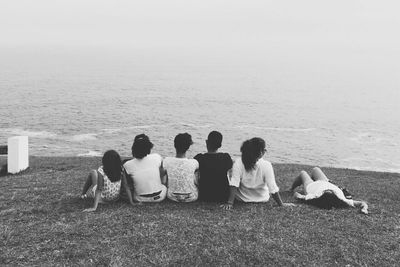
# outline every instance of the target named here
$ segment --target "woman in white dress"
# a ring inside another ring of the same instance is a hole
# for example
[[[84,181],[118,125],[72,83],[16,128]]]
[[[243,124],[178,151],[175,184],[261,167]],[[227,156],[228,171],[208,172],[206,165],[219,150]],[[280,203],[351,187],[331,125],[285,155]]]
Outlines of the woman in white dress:
[[[368,214],[368,206],[366,202],[362,201],[353,200],[349,194],[346,196],[344,192],[348,192],[341,189],[337,186],[329,181],[329,180],[319,167],[314,167],[311,173],[311,177],[306,171],[301,171],[300,175],[296,177],[290,190],[293,191],[299,186],[303,185],[304,189],[304,195],[294,191],[294,197],[305,202],[305,203],[316,206],[320,208],[327,209],[337,208],[354,207],[359,207],[361,213]]]

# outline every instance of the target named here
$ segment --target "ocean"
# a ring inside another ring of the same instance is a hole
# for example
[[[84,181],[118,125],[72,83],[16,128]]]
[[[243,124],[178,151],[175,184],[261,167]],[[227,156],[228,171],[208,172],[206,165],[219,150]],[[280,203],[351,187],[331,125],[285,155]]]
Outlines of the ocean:
[[[224,135],[222,150],[239,157],[241,143],[246,139],[257,136],[266,139],[268,151],[266,157],[273,162],[292,163],[351,168],[366,170],[400,172],[400,123],[398,63],[388,61],[389,54],[372,57],[359,53],[335,54],[328,58],[316,57],[312,59],[299,55],[295,57],[270,54],[259,56],[238,55],[234,53],[193,55],[187,51],[158,51],[154,54],[141,51],[134,53],[117,50],[106,50],[91,48],[40,48],[2,49],[0,53],[0,145],[6,145],[8,136],[29,135],[30,155],[43,156],[101,156],[107,149],[115,149],[123,156],[130,156],[131,145],[135,135],[142,133],[149,135],[154,145],[153,151],[165,156],[174,155],[173,140],[176,133],[189,132],[195,142],[188,152],[190,157],[205,150],[205,140],[209,131],[218,130]]]

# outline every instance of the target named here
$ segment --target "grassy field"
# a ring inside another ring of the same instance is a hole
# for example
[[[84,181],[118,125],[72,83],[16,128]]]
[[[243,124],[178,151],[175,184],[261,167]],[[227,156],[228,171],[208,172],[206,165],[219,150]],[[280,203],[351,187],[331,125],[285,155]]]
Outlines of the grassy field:
[[[224,211],[216,204],[197,203],[179,204],[169,202],[141,205],[133,207],[122,201],[107,205],[101,205],[95,213],[82,213],[83,209],[90,206],[93,202],[77,199],[89,169],[98,167],[100,158],[57,158],[31,157],[29,170],[17,175],[0,177],[0,265],[104,265],[119,266],[134,265],[138,266],[159,265],[233,265],[237,266],[256,265],[289,265],[318,266],[323,265],[356,266],[365,265],[400,266],[400,174],[395,174],[328,168],[323,168],[330,178],[353,193],[355,199],[365,199],[370,205],[370,214],[366,216],[353,209],[324,211],[301,204],[292,208],[280,208],[272,201],[266,204],[237,204],[233,211]],[[274,164],[277,180],[284,201],[296,202],[287,191],[292,180],[302,169],[310,170],[309,166],[285,164]],[[6,157],[1,157],[0,164],[6,163]]]

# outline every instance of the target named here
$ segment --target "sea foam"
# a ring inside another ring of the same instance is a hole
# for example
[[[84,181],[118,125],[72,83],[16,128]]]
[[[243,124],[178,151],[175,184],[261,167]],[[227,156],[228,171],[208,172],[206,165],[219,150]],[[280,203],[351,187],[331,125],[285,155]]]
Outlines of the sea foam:
[[[89,133],[85,134],[81,134],[72,136],[72,141],[80,142],[84,141],[95,140],[97,139],[97,134],[95,133]]]
[[[90,150],[86,153],[82,153],[77,155],[77,156],[84,157],[95,157],[102,156],[101,152],[97,151]]]
[[[294,128],[276,127],[268,127],[249,125],[240,125],[235,127],[235,128],[244,129],[242,128],[251,129],[257,129],[269,131],[276,131],[293,132],[308,132],[316,130],[316,128]]]
[[[53,138],[57,136],[57,134],[52,132],[46,131],[38,131],[26,130],[18,128],[8,128],[4,129],[0,129],[0,131],[8,135],[14,135],[27,136],[33,138],[44,138],[42,139],[49,138]]]

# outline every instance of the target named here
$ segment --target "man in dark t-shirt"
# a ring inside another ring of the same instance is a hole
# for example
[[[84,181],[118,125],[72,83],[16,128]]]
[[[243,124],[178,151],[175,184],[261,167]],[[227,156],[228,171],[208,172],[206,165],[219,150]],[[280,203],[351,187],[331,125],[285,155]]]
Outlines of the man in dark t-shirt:
[[[233,161],[228,153],[221,153],[217,151],[221,147],[222,141],[222,134],[216,131],[210,132],[206,141],[207,149],[208,152],[203,154],[198,154],[194,157],[199,163],[199,170],[200,174],[199,185],[199,199],[203,201],[214,202],[226,202],[229,196],[229,183],[227,173],[232,167]]]

